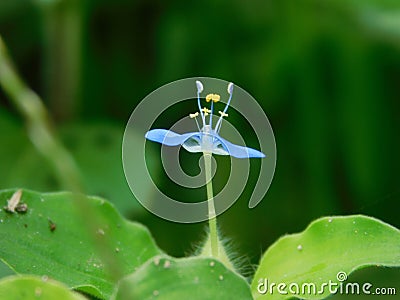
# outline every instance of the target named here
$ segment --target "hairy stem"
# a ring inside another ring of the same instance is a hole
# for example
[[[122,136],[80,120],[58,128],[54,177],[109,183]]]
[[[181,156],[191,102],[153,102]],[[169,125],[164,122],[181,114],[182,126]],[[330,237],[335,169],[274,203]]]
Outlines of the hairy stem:
[[[213,194],[213,190],[211,174],[211,153],[203,153],[204,159],[205,168],[206,182],[207,193],[208,205],[209,229],[210,233],[211,251],[212,256],[217,257],[219,256],[218,242],[218,238],[217,225],[215,208]]]

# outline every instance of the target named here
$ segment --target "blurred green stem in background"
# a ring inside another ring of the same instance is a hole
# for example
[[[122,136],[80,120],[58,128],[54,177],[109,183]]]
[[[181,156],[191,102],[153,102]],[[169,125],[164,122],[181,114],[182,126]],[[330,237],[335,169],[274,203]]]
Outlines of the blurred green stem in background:
[[[211,153],[203,153],[204,159],[205,169],[207,194],[208,206],[209,227],[210,235],[211,249],[211,253],[213,257],[219,257],[218,241],[218,237],[216,217],[214,201],[213,194],[213,190],[211,174]]]
[[[122,277],[120,267],[116,262],[109,241],[105,239],[98,239],[96,235],[98,228],[99,221],[96,215],[91,211],[90,207],[82,195],[83,189],[81,182],[80,173],[76,164],[73,158],[56,137],[51,129],[49,117],[45,107],[38,95],[28,88],[18,75],[10,59],[5,45],[0,35],[0,85],[8,96],[12,103],[24,117],[27,123],[28,134],[32,142],[37,149],[49,162],[53,168],[54,172],[63,188],[75,193],[74,204],[78,212],[85,221],[86,227],[102,258],[109,269],[115,281]]]
[[[49,102],[49,107],[55,120],[60,121],[68,120],[74,117],[79,109],[78,105],[80,100],[81,64],[82,22],[82,8],[83,4],[77,0],[52,1],[46,0],[35,0],[42,12],[43,18],[44,44],[44,68],[45,72],[44,79],[46,93],[45,97]]]
[[[52,132],[46,109],[38,95],[25,85],[18,75],[8,55],[5,45],[0,35],[0,84],[8,96],[12,103],[24,117],[27,122],[27,127],[29,136],[33,144],[38,150],[49,162],[53,168],[56,176],[64,189],[78,192],[82,191],[80,176],[78,169],[73,159],[69,153],[57,139]]]

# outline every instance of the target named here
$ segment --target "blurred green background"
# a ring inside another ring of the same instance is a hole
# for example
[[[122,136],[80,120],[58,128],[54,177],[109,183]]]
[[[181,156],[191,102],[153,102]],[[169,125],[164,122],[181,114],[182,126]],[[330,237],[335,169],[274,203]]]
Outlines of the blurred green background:
[[[396,0],[346,0],[212,1],[44,0],[5,0],[0,2],[0,32],[21,75],[30,87],[42,97],[53,118],[56,131],[79,163],[87,193],[103,196],[115,203],[121,213],[148,226],[160,247],[170,254],[178,256],[191,253],[196,243],[205,233],[205,224],[176,224],[158,218],[143,210],[133,197],[124,178],[121,160],[121,146],[124,127],[135,106],[151,91],[168,82],[187,77],[205,76],[221,78],[239,85],[257,99],[270,119],[276,137],[278,158],[274,180],[263,202],[253,210],[246,208],[252,183],[236,204],[218,219],[222,233],[233,240],[233,248],[255,265],[264,250],[281,235],[300,231],[313,219],[326,215],[362,213],[376,217],[400,228],[399,207],[400,133],[400,2]],[[0,125],[2,136],[0,151],[0,188],[23,187],[43,191],[53,191],[61,188],[47,163],[29,143],[23,119],[0,90]],[[159,147],[153,146],[149,158],[157,170]],[[194,109],[189,107],[169,115],[177,120]],[[159,170],[159,185],[170,186]],[[192,157],[184,155],[182,164],[190,166]],[[242,120],[230,119],[240,128]],[[250,137],[246,142],[251,145],[258,145]],[[222,167],[220,171],[223,178],[228,169]],[[169,124],[169,120],[159,120],[158,124]]]

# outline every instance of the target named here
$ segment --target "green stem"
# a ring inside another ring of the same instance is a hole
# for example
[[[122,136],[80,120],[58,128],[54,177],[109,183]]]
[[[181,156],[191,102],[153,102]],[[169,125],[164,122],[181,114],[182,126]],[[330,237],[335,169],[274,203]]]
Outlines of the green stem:
[[[211,161],[212,153],[203,153],[205,166],[206,184],[207,192],[208,206],[209,228],[210,232],[211,252],[212,256],[217,257],[219,256],[218,241],[218,235],[217,228],[216,215],[213,194],[213,190],[211,174]]]

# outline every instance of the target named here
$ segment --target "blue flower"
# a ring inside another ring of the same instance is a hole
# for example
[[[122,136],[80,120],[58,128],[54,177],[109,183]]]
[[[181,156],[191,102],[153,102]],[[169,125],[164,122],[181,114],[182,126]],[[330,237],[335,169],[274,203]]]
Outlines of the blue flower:
[[[198,106],[199,112],[188,115],[195,120],[199,131],[182,134],[178,134],[172,131],[163,129],[155,129],[148,131],[145,135],[146,139],[168,146],[175,146],[182,145],[188,152],[202,152],[207,154],[229,155],[238,158],[261,158],[266,156],[263,153],[257,150],[247,147],[233,144],[219,136],[219,132],[221,128],[223,117],[229,116],[226,112],[232,99],[233,83],[229,83],[227,90],[229,94],[229,99],[223,111],[219,111],[220,116],[214,128],[212,128],[212,119],[214,104],[220,100],[220,96],[216,94],[210,94],[206,96],[206,102],[211,102],[210,109],[205,107],[201,109],[200,94],[203,90],[203,86],[200,81],[196,81]],[[197,118],[200,114],[203,126],[200,128]],[[206,117],[209,116],[209,123],[206,122]]]

